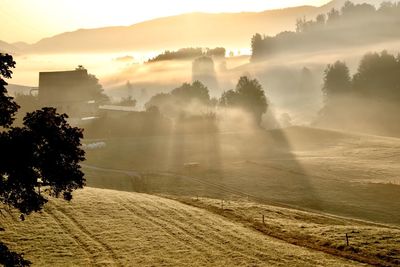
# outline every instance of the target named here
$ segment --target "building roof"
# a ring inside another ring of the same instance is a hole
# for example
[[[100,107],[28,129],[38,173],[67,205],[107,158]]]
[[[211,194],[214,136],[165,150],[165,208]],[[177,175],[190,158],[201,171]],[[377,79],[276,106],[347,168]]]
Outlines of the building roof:
[[[133,112],[138,111],[134,108],[136,107],[125,106],[113,105],[101,105],[103,106],[99,106],[100,111],[101,110],[116,111]]]

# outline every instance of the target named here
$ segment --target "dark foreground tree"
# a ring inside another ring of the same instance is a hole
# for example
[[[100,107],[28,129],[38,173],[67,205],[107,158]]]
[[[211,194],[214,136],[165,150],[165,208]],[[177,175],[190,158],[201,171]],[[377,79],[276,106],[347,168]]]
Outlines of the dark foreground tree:
[[[13,122],[15,113],[16,113],[19,107],[13,100],[13,98],[7,95],[7,91],[5,86],[9,84],[2,78],[11,78],[12,73],[11,68],[15,68],[15,62],[11,56],[7,54],[0,53],[0,127],[10,127]]]
[[[15,266],[30,266],[31,262],[30,261],[23,258],[23,254],[20,254],[9,250],[9,249],[6,245],[1,242],[0,243],[0,265],[8,267]]]
[[[80,169],[79,163],[84,160],[84,152],[81,148],[82,129],[72,127],[67,123],[67,114],[58,114],[54,108],[45,108],[27,114],[24,118],[22,127],[12,127],[13,117],[18,108],[13,99],[7,95],[6,84],[3,78],[11,78],[11,69],[16,65],[11,56],[0,54],[0,131],[0,202],[15,208],[25,215],[35,211],[39,211],[48,200],[49,196],[57,197],[61,196],[66,200],[72,200],[72,193],[75,189],[82,188],[85,184],[84,174]],[[0,264],[4,264],[15,256],[8,253],[0,243]]]
[[[230,90],[223,93],[220,100],[220,104],[223,106],[232,107],[237,107],[242,109],[248,112],[253,115],[255,121],[259,126],[261,123],[262,116],[267,110],[268,104],[267,99],[261,85],[259,83],[256,79],[250,79],[246,76],[242,76],[239,80],[235,90]]]

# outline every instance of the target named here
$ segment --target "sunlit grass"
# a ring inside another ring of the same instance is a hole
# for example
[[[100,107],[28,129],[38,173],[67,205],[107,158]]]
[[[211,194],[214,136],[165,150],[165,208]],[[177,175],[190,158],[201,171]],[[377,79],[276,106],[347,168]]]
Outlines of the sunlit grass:
[[[258,204],[251,202],[242,200],[238,201],[215,199],[201,198],[187,198],[177,197],[183,202],[198,207],[205,208],[213,212],[253,227],[261,232],[268,234],[283,240],[323,251],[328,251],[334,254],[372,264],[385,265],[391,264],[395,265],[400,264],[399,236],[400,232],[400,228],[387,225],[380,225],[365,221],[346,218],[319,213],[312,213],[304,211]],[[348,246],[346,239],[346,233],[348,236]]]
[[[95,265],[118,266],[190,266],[281,266],[287,264],[291,266],[317,265],[330,266],[351,266],[355,263],[319,252],[292,245],[264,235],[253,230],[204,210],[188,206],[175,201],[149,195],[87,188],[76,193],[71,203],[66,203],[60,200],[52,200],[41,213],[30,216],[23,222],[19,221],[16,213],[6,213],[0,220],[6,231],[1,233],[1,240],[14,250],[25,253],[25,257],[33,262],[35,266],[86,266]]]

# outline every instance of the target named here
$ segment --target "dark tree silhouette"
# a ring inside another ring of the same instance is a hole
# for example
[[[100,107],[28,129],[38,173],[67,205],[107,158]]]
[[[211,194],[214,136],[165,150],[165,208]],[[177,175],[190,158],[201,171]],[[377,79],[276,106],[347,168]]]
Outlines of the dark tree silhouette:
[[[345,94],[350,92],[367,99],[384,100],[388,102],[395,102],[400,100],[400,56],[396,57],[390,54],[386,51],[379,53],[369,53],[364,56],[360,63],[356,74],[355,74],[351,80],[348,67],[342,62],[338,61],[332,65],[328,65],[324,73],[324,82],[323,91],[328,101],[336,96],[342,96]]]
[[[19,107],[13,102],[13,98],[8,96],[5,87],[6,83],[3,78],[11,78],[12,73],[10,68],[14,68],[15,63],[10,55],[0,55],[0,76],[1,90],[0,94],[1,120],[0,125],[4,129],[0,133],[0,202],[15,208],[24,214],[39,211],[48,200],[47,196],[62,197],[66,200],[72,200],[72,193],[75,189],[82,188],[85,184],[84,174],[80,169],[79,163],[84,160],[84,152],[81,148],[82,129],[70,126],[66,120],[67,114],[58,114],[54,108],[45,108],[27,114],[24,118],[22,127],[12,127],[13,116]],[[6,249],[0,248],[0,262],[6,262],[10,259],[15,259],[16,254],[9,254]],[[40,192],[40,187],[43,187],[45,192]]]
[[[208,88],[198,81],[194,81],[192,84],[188,83],[183,83],[180,87],[176,88],[169,93],[160,93],[153,96],[145,105],[146,109],[154,106],[158,107],[161,113],[166,115],[170,117],[176,117],[180,114],[189,106],[195,102],[200,103],[204,105],[210,105],[210,98]]]
[[[255,121],[260,126],[262,116],[267,110],[268,105],[267,100],[262,87],[256,79],[250,79],[246,76],[242,76],[239,80],[235,90],[230,90],[223,93],[220,100],[220,104],[223,106],[232,107],[239,107],[252,114]]]
[[[86,74],[84,80],[83,78],[81,85],[83,89],[84,87],[84,93],[82,92],[79,96],[79,101],[84,101],[95,100],[96,102],[103,103],[108,103],[110,100],[108,96],[104,93],[104,89],[95,75],[87,73],[87,69],[83,66],[79,64],[76,70],[85,71]]]
[[[307,52],[323,51],[323,50],[354,47],[368,44],[381,43],[398,40],[399,36],[396,26],[400,21],[400,3],[390,3],[384,2],[379,9],[372,5],[364,3],[362,4],[353,4],[348,0],[340,10],[332,9],[326,14],[320,14],[313,19],[309,20],[304,17],[296,20],[296,32],[281,32],[274,36],[262,36],[258,33],[253,36],[251,40],[252,55],[251,60],[256,61],[264,60],[284,53]]]
[[[260,54],[262,54],[263,43],[263,39],[261,35],[262,34],[257,33],[252,37],[251,42],[252,58],[256,58],[260,56]]]
[[[400,127],[398,122],[398,118],[400,98],[400,56],[395,56],[384,51],[380,53],[369,53],[364,56],[360,62],[357,72],[351,80],[349,71],[345,64],[340,61],[328,66],[325,72],[323,92],[326,98],[326,102],[316,123],[320,126],[326,127],[344,128],[357,131],[364,131],[375,134],[380,134],[392,136],[399,136],[400,132]]]
[[[96,76],[92,74],[89,74],[88,77],[86,87],[88,88],[88,92],[92,97],[92,98],[98,102],[103,103],[108,103],[110,100],[108,96],[104,93],[104,90],[102,86]]]
[[[226,49],[222,47],[217,47],[213,49],[211,49],[207,48],[205,54],[205,56],[221,58],[221,57],[224,58],[226,53]]]
[[[20,254],[9,250],[9,249],[6,245],[1,242],[0,243],[0,265],[7,266],[5,267],[18,266],[30,266],[31,262],[30,261],[23,258],[23,254]]]
[[[210,100],[209,92],[207,87],[203,85],[200,81],[195,81],[191,84],[187,83],[181,84],[183,85],[171,91],[171,95],[179,99],[179,101],[184,102],[188,101],[197,100],[205,104],[207,104]]]
[[[350,75],[349,70],[345,63],[340,61],[336,61],[333,65],[329,64],[324,72],[324,84],[322,89],[325,96],[325,100],[328,102],[338,96],[342,96],[342,95],[351,91],[351,79]]]
[[[17,111],[19,107],[13,100],[13,98],[7,95],[7,91],[5,86],[9,84],[2,78],[11,78],[12,73],[11,68],[15,68],[15,62],[11,55],[5,54],[0,53],[0,127],[7,128],[11,126],[14,120],[14,116]]]
[[[381,53],[370,53],[365,55],[362,59],[358,68],[358,72],[353,76],[353,85],[356,92],[361,95],[366,97],[379,99],[389,101],[400,101],[400,59],[384,51]]]
[[[165,108],[165,106],[169,106],[172,105],[172,98],[170,94],[168,93],[159,93],[157,94],[152,96],[148,102],[145,105],[146,110],[152,107],[156,107],[160,110]]]
[[[200,48],[182,48],[176,51],[172,51],[166,50],[166,51],[147,61],[149,63],[170,60],[185,60],[197,58],[203,56],[215,57],[218,58],[225,57],[226,52],[225,48],[221,47],[217,47],[213,49],[205,48],[206,49]]]

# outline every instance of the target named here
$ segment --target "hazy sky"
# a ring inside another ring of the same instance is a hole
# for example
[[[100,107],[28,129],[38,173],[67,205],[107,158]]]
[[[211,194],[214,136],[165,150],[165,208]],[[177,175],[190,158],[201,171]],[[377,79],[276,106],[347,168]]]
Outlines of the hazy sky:
[[[189,12],[201,11],[204,12],[229,12],[252,11],[259,11],[290,6],[307,5],[314,5],[319,6],[330,1],[328,0],[146,0],[142,1],[126,0],[0,0],[0,40],[8,42],[24,41],[30,43],[35,42],[42,38],[51,36],[62,32],[75,30],[79,28],[93,28],[106,26],[129,25],[139,22],[158,17],[174,15]]]

